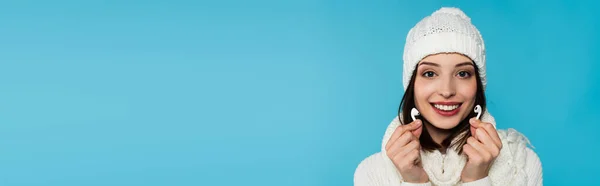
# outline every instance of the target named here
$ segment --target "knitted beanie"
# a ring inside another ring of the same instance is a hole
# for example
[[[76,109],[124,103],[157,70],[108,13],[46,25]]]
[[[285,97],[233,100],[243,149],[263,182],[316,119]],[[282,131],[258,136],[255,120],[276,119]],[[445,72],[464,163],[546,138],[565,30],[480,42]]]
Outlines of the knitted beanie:
[[[469,57],[475,63],[478,68],[484,90],[486,86],[486,71],[485,46],[481,35],[476,27],[471,24],[471,20],[464,12],[457,8],[449,7],[442,7],[416,24],[408,33],[404,49],[403,62],[403,81],[404,91],[408,87],[412,74],[418,62],[429,55],[441,53],[448,53],[453,52],[462,54]]]

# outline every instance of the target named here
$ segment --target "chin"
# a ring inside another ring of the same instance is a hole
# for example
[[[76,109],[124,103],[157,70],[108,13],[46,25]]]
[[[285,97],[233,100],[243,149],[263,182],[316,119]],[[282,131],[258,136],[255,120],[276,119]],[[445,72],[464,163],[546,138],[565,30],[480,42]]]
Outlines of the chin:
[[[428,120],[434,127],[447,130],[452,129],[458,125],[460,121],[460,118],[458,117],[454,118],[451,118],[453,119],[447,118],[442,119],[440,118],[433,118],[432,120]]]

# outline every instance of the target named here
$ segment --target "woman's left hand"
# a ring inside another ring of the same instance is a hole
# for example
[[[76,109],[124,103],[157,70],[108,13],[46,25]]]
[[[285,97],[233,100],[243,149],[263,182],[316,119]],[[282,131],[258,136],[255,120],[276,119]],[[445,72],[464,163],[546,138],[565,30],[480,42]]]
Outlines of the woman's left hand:
[[[497,132],[492,124],[478,120],[475,118],[470,119],[471,128],[470,128],[472,136],[467,139],[467,143],[463,146],[463,150],[468,158],[465,166],[462,171],[461,180],[465,183],[478,180],[486,177],[493,162],[500,153],[502,146],[502,144]]]

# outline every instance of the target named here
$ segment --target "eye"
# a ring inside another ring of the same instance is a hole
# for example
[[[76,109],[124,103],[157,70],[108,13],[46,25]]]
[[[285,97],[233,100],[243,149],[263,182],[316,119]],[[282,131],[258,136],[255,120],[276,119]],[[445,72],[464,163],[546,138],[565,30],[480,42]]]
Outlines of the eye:
[[[422,74],[424,77],[434,77],[436,74],[432,71],[427,71]]]
[[[466,78],[471,77],[471,73],[466,71],[459,71],[457,75],[462,78]]]

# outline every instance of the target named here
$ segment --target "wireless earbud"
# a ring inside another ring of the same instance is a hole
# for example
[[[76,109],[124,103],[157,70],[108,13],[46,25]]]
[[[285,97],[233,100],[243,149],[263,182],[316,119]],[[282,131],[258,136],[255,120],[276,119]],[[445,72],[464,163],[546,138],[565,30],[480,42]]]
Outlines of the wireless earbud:
[[[474,109],[474,112],[477,113],[477,117],[476,117],[479,121],[480,119],[480,117],[482,113],[482,109],[480,105],[476,105]]]
[[[415,108],[412,108],[411,113],[412,120],[415,121],[416,119],[416,115],[420,115],[419,111]]]

